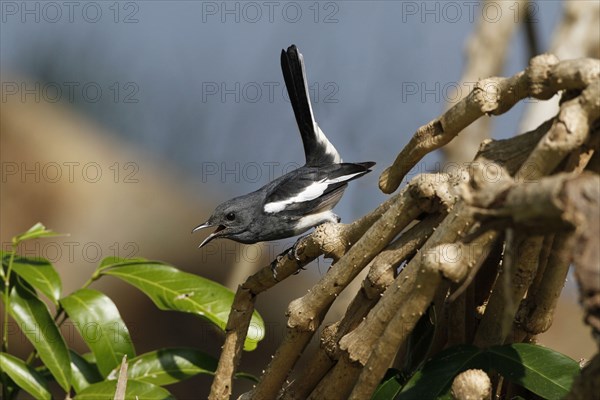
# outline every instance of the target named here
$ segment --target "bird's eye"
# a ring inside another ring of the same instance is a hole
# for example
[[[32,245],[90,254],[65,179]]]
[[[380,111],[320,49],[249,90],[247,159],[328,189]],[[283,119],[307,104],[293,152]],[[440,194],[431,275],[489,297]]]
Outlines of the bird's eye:
[[[231,212],[226,215],[226,219],[229,221],[231,221],[235,220],[235,214],[232,212]]]

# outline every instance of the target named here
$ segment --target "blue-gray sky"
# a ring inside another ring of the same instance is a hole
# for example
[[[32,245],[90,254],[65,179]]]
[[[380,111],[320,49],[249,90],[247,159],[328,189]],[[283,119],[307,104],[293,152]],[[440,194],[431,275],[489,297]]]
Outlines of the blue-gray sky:
[[[266,183],[271,174],[279,174],[303,161],[302,147],[290,106],[285,97],[279,62],[279,51],[294,42],[305,56],[317,121],[347,161],[378,161],[375,172],[352,184],[337,210],[344,220],[352,219],[373,207],[385,197],[374,189],[379,173],[391,162],[416,128],[443,112],[445,88],[459,81],[464,61],[465,40],[474,28],[474,22],[481,14],[493,20],[495,10],[470,1],[426,2],[361,1],[327,2],[237,2],[155,1],[115,2],[22,2],[2,1],[2,23],[0,45],[1,70],[24,73],[41,82],[52,83],[62,91],[61,100],[74,104],[94,119],[130,142],[170,159],[192,178],[191,183],[200,193],[206,186],[216,190],[218,199],[241,194]],[[536,2],[536,27],[544,50],[548,46],[550,35],[560,16],[560,1]],[[521,28],[513,41],[505,69],[506,76],[526,67],[524,36]],[[496,131],[511,134],[520,115],[518,111],[497,119]],[[419,168],[433,168],[439,155],[429,155]],[[56,87],[47,85],[49,96],[55,96]]]

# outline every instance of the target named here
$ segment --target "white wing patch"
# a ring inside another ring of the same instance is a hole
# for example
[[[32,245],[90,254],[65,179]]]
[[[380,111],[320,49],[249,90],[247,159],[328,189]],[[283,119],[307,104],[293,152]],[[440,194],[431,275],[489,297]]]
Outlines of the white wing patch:
[[[265,204],[263,208],[266,213],[276,213],[282,211],[290,204],[306,202],[313,200],[321,196],[330,185],[346,181],[353,177],[365,173],[363,171],[347,175],[345,175],[331,179],[324,178],[320,181],[314,182],[296,195],[290,198]]]

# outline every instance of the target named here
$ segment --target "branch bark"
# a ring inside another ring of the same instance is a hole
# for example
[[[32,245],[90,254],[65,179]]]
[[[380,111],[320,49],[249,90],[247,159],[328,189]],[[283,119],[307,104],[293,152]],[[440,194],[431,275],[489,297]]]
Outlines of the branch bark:
[[[321,336],[320,347],[307,366],[284,392],[282,399],[303,399],[308,397],[318,383],[339,359],[339,339],[353,329],[360,323],[387,288],[394,281],[395,270],[401,263],[416,252],[431,235],[445,214],[432,215],[408,230],[388,246],[371,262],[369,272],[362,284],[361,288],[349,306],[344,316],[340,321],[325,328]]]
[[[325,224],[320,226],[310,235],[303,237],[296,245],[296,256],[290,256],[288,251],[283,252],[270,264],[248,278],[237,290],[227,324],[225,341],[211,388],[209,399],[216,400],[230,397],[232,389],[232,380],[240,360],[242,351],[252,314],[254,310],[255,297],[295,273],[300,268],[308,264],[321,255],[326,254],[336,257],[345,252],[346,248],[350,246],[397,200],[398,196],[394,196],[370,213],[349,225],[339,224]]]
[[[446,191],[440,190],[439,184],[428,179],[420,179],[413,182],[401,193],[385,212],[348,251],[334,264],[330,270],[304,297],[292,301],[288,308],[288,325],[284,339],[255,388],[247,396],[254,399],[270,399],[275,398],[292,368],[320,324],[327,311],[337,296],[378,253],[411,222],[423,212],[432,212],[442,203],[451,201]]]
[[[581,90],[592,87],[582,104],[593,113],[597,111],[598,93],[598,81],[600,74],[600,61],[591,59],[571,60],[560,62],[553,55],[545,54],[532,59],[528,68],[509,78],[489,78],[478,81],[471,93],[441,116],[418,129],[410,141],[397,157],[392,166],[387,168],[380,177],[379,186],[384,193],[391,193],[396,190],[404,177],[426,154],[439,148],[453,140],[463,129],[484,115],[496,115],[503,114],[525,97],[533,97],[539,99],[548,99],[561,90]]]
[[[241,398],[276,399],[369,398],[430,303],[445,313],[440,323],[451,335],[436,335],[434,352],[454,343],[470,342],[483,347],[528,338],[547,328],[570,261],[575,264],[588,322],[600,339],[600,283],[598,256],[600,175],[582,169],[598,170],[600,99],[600,60],[583,59],[560,62],[550,54],[532,58],[529,68],[509,78],[481,79],[469,95],[437,119],[421,127],[380,179],[380,187],[386,192],[394,191],[408,171],[426,154],[442,146],[484,114],[499,115],[527,96],[546,100],[564,90],[558,114],[532,131],[504,141],[484,140],[474,162],[460,166],[453,174],[424,174],[412,180],[401,192],[353,224],[324,224],[296,244],[297,260],[285,253],[239,286],[227,326],[225,343],[211,392],[211,400],[230,397],[231,380],[238,363],[256,297],[322,254],[335,260],[331,269],[303,297],[289,303],[286,335],[255,388]],[[339,294],[367,266],[370,271],[342,319],[323,330],[321,348],[293,383],[286,388],[285,381]],[[407,229],[423,213],[433,214]],[[396,275],[396,268],[407,259],[406,267]],[[448,287],[458,290],[448,299]],[[445,301],[460,299],[446,308]]]

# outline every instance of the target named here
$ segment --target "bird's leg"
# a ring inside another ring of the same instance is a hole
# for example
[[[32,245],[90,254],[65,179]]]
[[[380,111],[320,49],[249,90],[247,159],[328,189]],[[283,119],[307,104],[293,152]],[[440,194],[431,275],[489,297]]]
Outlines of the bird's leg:
[[[290,260],[295,260],[299,265],[298,270],[293,274],[295,275],[300,273],[300,271],[305,270],[304,266],[300,265],[301,260],[298,254],[298,246],[302,240],[311,234],[305,234],[307,235],[300,236],[291,248],[286,251],[285,252]],[[332,216],[330,220],[325,222],[339,223],[342,219],[337,215],[332,213]],[[272,269],[273,273],[273,277],[276,279],[276,275],[275,264],[271,264]]]
[[[305,235],[298,238],[294,245],[288,249],[283,251],[271,264],[271,268],[274,280],[277,280],[277,274],[276,267],[279,260],[281,256],[287,256],[289,260],[294,260],[300,265],[301,261],[299,257],[297,247],[300,241],[309,235]],[[300,271],[306,269],[302,266],[299,266],[298,271],[293,274],[298,274]]]
[[[305,266],[300,265],[301,261],[301,260],[298,254],[298,246],[303,239],[310,235],[311,234],[307,234],[307,235],[300,236],[295,243],[287,252],[288,258],[291,260],[296,260],[296,261],[299,265],[298,270],[293,274],[295,275],[300,273],[300,271],[305,270]]]
[[[298,255],[298,250],[297,248],[301,240],[302,240],[310,234],[300,236],[296,242],[288,251],[288,256],[290,259],[294,259],[298,262],[300,263],[300,259]],[[342,219],[337,215],[331,212],[331,220],[325,222],[339,223]],[[295,274],[298,274],[301,270],[305,270],[305,266],[300,266]]]

